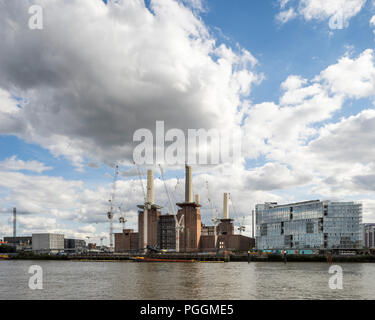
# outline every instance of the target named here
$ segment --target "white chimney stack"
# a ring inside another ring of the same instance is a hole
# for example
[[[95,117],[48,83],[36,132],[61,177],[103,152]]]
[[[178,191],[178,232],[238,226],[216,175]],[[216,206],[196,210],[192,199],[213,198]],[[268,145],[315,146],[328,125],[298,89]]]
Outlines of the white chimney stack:
[[[153,170],[148,170],[147,173],[147,203],[152,205],[153,203],[154,205],[154,175]]]
[[[198,206],[200,203],[200,198],[199,194],[196,194],[195,197],[195,202]]]
[[[223,219],[229,219],[229,215],[228,198],[228,193],[224,193],[223,202]]]
[[[193,201],[192,181],[192,167],[187,165],[185,167],[185,175],[186,173],[185,180],[185,203],[192,203]]]

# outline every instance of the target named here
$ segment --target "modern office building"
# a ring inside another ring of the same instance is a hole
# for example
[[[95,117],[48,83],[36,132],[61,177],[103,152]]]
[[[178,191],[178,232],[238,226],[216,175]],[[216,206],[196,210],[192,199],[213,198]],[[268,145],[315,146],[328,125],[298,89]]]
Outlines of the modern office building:
[[[362,225],[363,241],[363,247],[369,249],[375,249],[375,223],[368,223]]]
[[[63,234],[41,233],[39,234],[32,234],[32,250],[37,253],[50,253],[55,254],[61,251],[64,251],[64,236]]]
[[[298,249],[356,249],[362,247],[362,235],[360,231],[360,227],[362,220],[362,204],[353,202],[336,202],[315,200],[310,201],[280,205],[276,203],[268,203],[256,205],[256,248],[262,250]]]

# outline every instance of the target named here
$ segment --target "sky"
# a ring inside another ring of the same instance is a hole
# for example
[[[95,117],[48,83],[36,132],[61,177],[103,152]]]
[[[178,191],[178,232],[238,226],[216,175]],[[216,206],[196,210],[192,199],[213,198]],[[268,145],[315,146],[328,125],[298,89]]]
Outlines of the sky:
[[[310,200],[355,201],[363,203],[363,222],[375,222],[375,108],[375,1],[371,0],[214,0],[82,0],[78,1],[48,0],[0,0],[0,216],[0,238],[12,235],[12,207],[18,207],[18,234],[29,235],[34,232],[55,232],[99,243],[99,237],[108,236],[109,223],[106,214],[111,196],[115,164],[119,164],[120,172],[116,188],[115,232],[121,232],[119,205],[125,213],[128,227],[137,230],[137,205],[143,202],[142,188],[132,161],[134,148],[133,133],[142,127],[154,131],[156,121],[164,121],[166,129],[175,128],[182,130],[219,128],[227,131],[241,130],[242,152],[237,161],[210,166],[193,166],[194,193],[200,194],[203,222],[209,224],[213,216],[222,214],[222,193],[231,193],[230,212],[237,226],[245,224],[247,235],[251,234],[251,211],[256,203],[275,201],[279,203]],[[165,167],[167,188],[178,203],[184,199],[184,165]],[[155,201],[163,207],[163,213],[171,212],[159,169],[155,164]],[[43,9],[43,29],[31,29],[29,8],[36,4]],[[143,179],[148,167],[139,168]]]

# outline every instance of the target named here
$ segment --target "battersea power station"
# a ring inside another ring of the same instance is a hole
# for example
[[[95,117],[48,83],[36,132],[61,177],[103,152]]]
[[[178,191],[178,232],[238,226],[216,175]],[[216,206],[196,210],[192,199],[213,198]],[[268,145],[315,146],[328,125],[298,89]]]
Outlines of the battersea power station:
[[[122,233],[115,233],[115,252],[120,253],[153,250],[164,250],[183,253],[209,252],[221,250],[234,251],[246,251],[254,247],[254,239],[239,234],[235,234],[233,220],[229,218],[228,199],[228,194],[224,192],[223,199],[223,209],[222,218],[214,221],[215,226],[206,226],[201,222],[200,202],[199,195],[195,195],[193,200],[192,171],[191,166],[185,166],[185,201],[176,205],[179,207],[177,214],[161,214],[162,207],[156,204],[154,200],[154,175],[152,170],[147,170],[147,190],[146,201],[143,205],[138,205],[138,233],[131,229],[124,229]]]

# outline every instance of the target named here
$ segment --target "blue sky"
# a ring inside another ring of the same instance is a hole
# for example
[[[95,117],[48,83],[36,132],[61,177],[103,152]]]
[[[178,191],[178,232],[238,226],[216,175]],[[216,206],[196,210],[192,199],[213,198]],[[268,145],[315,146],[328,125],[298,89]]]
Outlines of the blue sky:
[[[368,136],[372,134],[375,85],[373,50],[375,37],[370,20],[375,14],[373,0],[342,0],[337,10],[318,5],[320,0],[292,0],[180,1],[147,1],[145,8],[141,1],[131,0],[127,3],[94,4],[84,1],[75,7],[58,2],[52,4],[39,0],[44,12],[45,27],[42,31],[26,30],[28,0],[24,5],[7,4],[1,15],[21,27],[16,30],[4,24],[0,37],[5,46],[0,51],[0,119],[0,175],[0,238],[10,234],[10,211],[13,206],[30,213],[20,220],[19,232],[25,234],[41,230],[63,232],[72,237],[107,235],[108,224],[105,215],[113,173],[112,163],[123,161],[120,172],[130,170],[131,153],[127,148],[135,128],[149,127],[159,117],[175,127],[194,125],[193,109],[202,125],[212,127],[214,120],[206,117],[213,114],[219,126],[220,121],[231,121],[240,105],[245,111],[243,165],[229,169],[196,168],[196,184],[206,210],[204,220],[209,221],[211,215],[204,190],[205,181],[210,180],[216,208],[221,209],[221,193],[230,189],[240,215],[248,217],[252,206],[257,202],[275,200],[280,202],[321,198],[362,201],[365,207],[365,221],[375,220],[375,200],[370,181],[375,175],[375,166],[371,159],[373,144]],[[128,203],[129,226],[136,229],[136,204],[143,200],[134,170],[127,175],[120,175],[117,198]],[[248,53],[258,61],[254,66],[238,65],[222,52],[217,55],[233,66],[231,75],[224,73],[213,57],[222,44],[240,60]],[[213,79],[204,91],[201,86],[191,86],[189,96],[173,91],[174,84],[193,78],[197,70],[202,70],[202,78]],[[182,168],[166,172],[169,188],[182,198],[182,182],[176,187],[176,177],[183,179]],[[342,29],[332,30],[329,25],[330,18],[342,9],[346,20]],[[19,102],[13,97],[23,97],[30,102],[22,105],[19,112],[7,112]],[[276,17],[286,9],[294,13],[290,20],[282,22]],[[210,92],[222,92],[228,101],[221,105]],[[167,199],[159,180],[159,203],[167,206]],[[128,33],[113,26],[115,20],[133,31]],[[137,87],[146,78],[136,69],[150,75],[151,83]],[[219,109],[231,110],[229,119],[221,119]],[[235,72],[237,67],[249,76],[242,81]],[[189,106],[191,96],[207,103]],[[174,48],[187,56],[182,60],[173,53]],[[296,84],[281,85],[288,79],[298,79]],[[293,97],[302,96],[301,101],[294,103],[285,93]],[[222,84],[238,83],[238,87],[229,89]],[[64,10],[64,17],[55,18],[57,10]],[[250,88],[245,94],[241,93],[241,85]],[[20,54],[12,56],[10,52],[25,52],[28,56]],[[177,103],[176,113],[168,106]],[[202,42],[194,47],[193,37]],[[77,19],[68,26],[68,17]],[[311,96],[300,88],[315,92]],[[221,179],[222,171],[230,180]],[[133,189],[131,200],[125,197]],[[13,33],[14,44],[7,37]],[[87,18],[80,15],[87,10]]]

